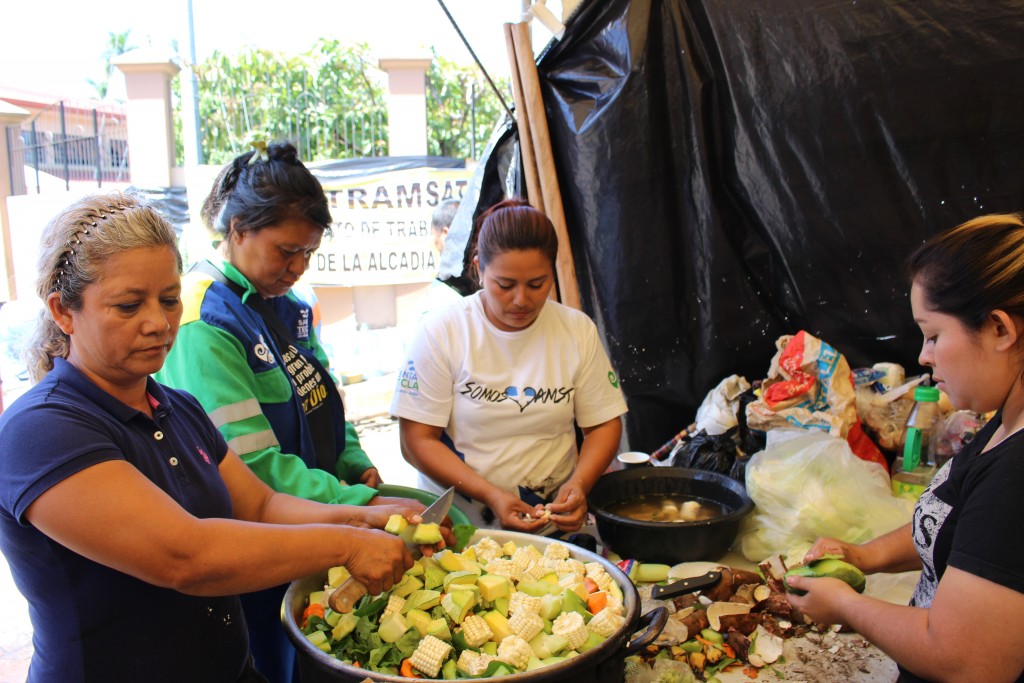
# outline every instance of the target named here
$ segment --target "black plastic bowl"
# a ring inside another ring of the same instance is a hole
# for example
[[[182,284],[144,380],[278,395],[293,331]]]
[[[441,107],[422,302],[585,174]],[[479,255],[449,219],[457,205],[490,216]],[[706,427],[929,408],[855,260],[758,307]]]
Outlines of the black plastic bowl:
[[[755,507],[741,483],[722,474],[699,470],[670,467],[642,467],[608,473],[600,477],[588,496],[589,509],[596,517],[597,527],[602,543],[621,557],[643,561],[671,564],[693,561],[716,561],[728,552],[738,532],[741,521]],[[693,522],[652,522],[635,520],[608,512],[609,506],[635,499],[645,495],[683,495],[722,505],[727,512],[724,516]]]

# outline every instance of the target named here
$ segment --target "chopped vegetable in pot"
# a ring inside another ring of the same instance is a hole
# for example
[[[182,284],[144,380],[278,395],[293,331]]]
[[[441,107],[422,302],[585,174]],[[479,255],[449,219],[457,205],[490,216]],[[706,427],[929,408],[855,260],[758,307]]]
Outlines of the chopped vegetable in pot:
[[[309,596],[309,606],[304,610],[302,632],[318,649],[348,664],[388,675],[448,679],[507,675],[561,662],[597,646],[626,623],[621,589],[599,562],[583,563],[572,558],[567,545],[549,543],[542,552],[532,545],[500,544],[488,537],[458,552],[449,549],[418,559],[399,584],[380,596],[364,596],[351,614],[340,614],[327,607],[327,597],[348,574],[335,568],[328,573],[329,584]]]

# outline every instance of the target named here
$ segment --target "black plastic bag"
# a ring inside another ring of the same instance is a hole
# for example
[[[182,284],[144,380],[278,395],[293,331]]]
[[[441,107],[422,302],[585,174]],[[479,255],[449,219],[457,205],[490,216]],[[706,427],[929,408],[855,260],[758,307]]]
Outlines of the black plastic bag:
[[[693,436],[683,448],[679,450],[673,460],[673,466],[714,472],[726,475],[730,475],[733,465],[739,454],[736,439],[738,428],[733,428],[722,435],[710,435],[703,429]]]
[[[766,436],[763,431],[750,429],[746,422],[745,406],[756,398],[753,387],[739,396],[737,411],[737,426],[720,435],[710,435],[703,429],[691,437],[687,443],[677,451],[672,463],[673,466],[715,472],[724,474],[735,480],[745,484],[745,470],[751,456],[765,447]]]
[[[1019,3],[979,3],[972,0],[813,2],[806,0],[586,0],[540,58],[538,70],[583,308],[599,325],[630,405],[625,426],[630,449],[652,451],[679,429],[679,415],[693,415],[705,393],[727,374],[757,377],[768,367],[777,337],[799,329],[832,341],[855,367],[886,360],[914,369],[921,339],[910,314],[903,260],[926,237],[983,213],[1020,210],[1024,202],[1024,116],[1024,16]],[[495,172],[481,186],[481,200],[508,184]]]
[[[746,418],[746,406],[759,398],[755,392],[761,382],[757,383],[738,397],[737,413],[738,431],[737,439],[740,451],[744,456],[744,463],[755,453],[766,448],[766,432],[749,428]],[[740,477],[732,477],[743,481],[742,472]]]

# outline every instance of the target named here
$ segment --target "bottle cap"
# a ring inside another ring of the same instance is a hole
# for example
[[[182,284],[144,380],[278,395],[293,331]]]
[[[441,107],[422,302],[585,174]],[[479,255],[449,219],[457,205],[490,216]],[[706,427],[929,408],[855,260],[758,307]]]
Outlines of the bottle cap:
[[[915,388],[914,397],[915,401],[932,402],[938,402],[940,398],[940,393],[938,387],[926,386],[919,386]]]

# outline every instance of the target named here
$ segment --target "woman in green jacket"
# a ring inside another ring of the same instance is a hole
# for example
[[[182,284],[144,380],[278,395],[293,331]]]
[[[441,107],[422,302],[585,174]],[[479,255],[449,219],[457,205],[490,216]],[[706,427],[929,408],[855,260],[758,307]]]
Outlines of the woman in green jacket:
[[[231,447],[263,481],[276,490],[319,502],[370,505],[400,502],[423,509],[417,501],[377,497],[380,475],[360,446],[353,426],[345,421],[341,397],[327,370],[328,360],[314,330],[311,309],[290,290],[305,271],[331,221],[327,200],[320,183],[298,159],[295,147],[286,143],[263,146],[240,156],[223,169],[203,206],[203,221],[220,239],[220,259],[198,263],[182,280],[183,315],[177,341],[157,377],[159,381],[194,394]],[[273,681],[289,682],[294,664],[294,652],[280,624],[280,606],[285,586],[242,597],[257,667]]]

